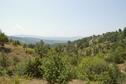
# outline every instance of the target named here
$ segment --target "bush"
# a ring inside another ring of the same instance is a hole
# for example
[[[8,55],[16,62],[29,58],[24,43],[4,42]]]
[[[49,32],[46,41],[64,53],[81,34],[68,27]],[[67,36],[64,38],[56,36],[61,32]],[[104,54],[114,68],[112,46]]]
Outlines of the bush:
[[[125,49],[121,47],[117,47],[116,49],[111,50],[109,54],[107,55],[105,59],[107,59],[105,60],[111,63],[112,62],[118,64],[124,63],[126,59],[126,54]]]
[[[27,62],[25,59],[24,61],[16,65],[15,72],[14,76],[15,75],[21,75],[19,76],[25,75],[26,72]]]
[[[36,43],[35,48],[35,52],[38,56],[42,58],[42,57],[46,56],[48,52],[48,48],[46,44],[42,41],[38,42],[40,43]]]
[[[120,53],[116,54],[114,53],[110,53],[112,54],[108,54],[108,55],[105,59],[107,60],[105,61],[116,63],[116,64],[120,64],[125,62],[126,58],[125,55],[126,57],[126,53]]]
[[[33,54],[34,52],[34,50],[30,48],[26,48],[25,51],[27,54]]]
[[[5,76],[7,72],[8,71],[4,68],[0,66],[0,76]]]
[[[0,75],[2,76],[7,74],[7,68],[9,65],[10,64],[8,58],[4,53],[0,53]]]
[[[119,70],[117,66],[115,64],[111,64],[109,65],[108,74],[108,78],[102,82],[105,84],[120,84],[121,83],[124,76]]]
[[[71,76],[71,72],[70,67],[68,63],[65,58],[57,55],[53,56],[50,56],[46,58],[43,60],[44,64],[41,68],[44,70],[44,78],[51,84],[66,84],[69,79],[70,81]]]
[[[117,68],[112,64],[110,65],[106,63],[103,59],[96,57],[86,57],[88,58],[84,58],[78,67],[78,78],[81,79],[89,81],[100,81],[104,84],[117,84],[119,76],[121,76],[118,74],[120,74]]]
[[[42,75],[43,72],[41,68],[40,68],[42,65],[41,59],[37,58],[33,58],[32,60],[27,60],[24,62],[19,64],[17,67],[16,71],[18,75],[26,75],[31,77],[42,78],[43,74]]]

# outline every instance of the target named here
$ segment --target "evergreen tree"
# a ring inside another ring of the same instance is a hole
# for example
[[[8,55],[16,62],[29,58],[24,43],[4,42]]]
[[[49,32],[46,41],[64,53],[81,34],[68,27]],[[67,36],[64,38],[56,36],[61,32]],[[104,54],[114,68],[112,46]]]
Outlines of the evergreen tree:
[[[125,27],[123,32],[125,37],[126,37],[126,27]]]
[[[42,40],[40,42],[36,44],[35,49],[35,53],[36,53],[41,57],[45,56],[47,54],[48,48],[44,43]]]
[[[8,42],[8,38],[4,33],[0,32],[0,45],[3,46],[4,46],[5,43]]]

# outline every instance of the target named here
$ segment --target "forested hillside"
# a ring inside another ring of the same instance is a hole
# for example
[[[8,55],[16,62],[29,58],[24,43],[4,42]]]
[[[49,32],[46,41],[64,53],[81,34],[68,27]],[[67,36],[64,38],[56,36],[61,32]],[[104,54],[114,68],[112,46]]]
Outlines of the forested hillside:
[[[71,50],[73,49],[75,55],[76,54],[83,56],[89,56],[104,55],[105,58],[109,60],[111,59],[111,61],[113,61],[117,63],[122,63],[125,58],[123,58],[119,55],[124,55],[124,57],[125,57],[126,51],[125,53],[126,47],[126,28],[124,28],[124,30],[119,29],[118,31],[112,32],[108,32],[101,35],[93,36],[92,36],[78,40],[77,40],[73,42],[68,42],[67,48],[71,47],[70,51]],[[113,57],[112,58],[112,59],[108,57],[111,57],[112,54],[112,57],[113,55],[115,56],[116,54],[118,58],[113,59],[115,58]],[[117,59],[119,60],[116,60]]]
[[[47,84],[45,83],[54,84],[77,84],[71,81],[75,80],[82,81],[84,82],[78,84],[125,84],[126,70],[126,27],[122,30],[120,29],[114,32],[108,32],[101,35],[87,37],[85,38],[73,41],[68,41],[68,43],[64,44],[58,44],[53,46],[51,45],[46,44],[42,41],[39,42],[35,44],[26,44],[22,43],[19,41],[15,41],[11,39],[8,38],[4,33],[0,32],[0,77],[1,75],[0,82],[3,84],[25,84],[24,81],[28,80],[37,79],[47,81],[39,84]],[[26,82],[26,84],[32,84],[31,83],[31,82]]]

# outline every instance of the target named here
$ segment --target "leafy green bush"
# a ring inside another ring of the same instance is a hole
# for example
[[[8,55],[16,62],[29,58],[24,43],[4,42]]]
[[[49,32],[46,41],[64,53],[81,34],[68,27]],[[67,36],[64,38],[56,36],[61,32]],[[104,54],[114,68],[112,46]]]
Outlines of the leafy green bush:
[[[50,56],[46,58],[43,60],[44,64],[44,65],[40,67],[44,70],[44,78],[51,84],[66,84],[69,79],[70,81],[71,76],[71,72],[69,64],[67,60],[65,60],[67,59],[61,56],[55,55],[51,56]]]
[[[118,82],[119,74],[120,74],[117,68],[112,64],[110,65],[106,63],[103,59],[96,57],[86,57],[88,58],[84,58],[78,67],[78,78],[89,81],[89,80],[92,81],[100,81],[104,84],[116,84]]]
[[[81,63],[80,63],[78,67],[79,71],[78,76],[79,74],[79,78],[86,80],[86,79],[93,80],[97,80],[98,77],[96,77],[102,75],[102,72],[106,71],[108,68],[108,67],[105,61],[100,59],[101,58],[90,57],[86,57],[88,58],[84,58]]]

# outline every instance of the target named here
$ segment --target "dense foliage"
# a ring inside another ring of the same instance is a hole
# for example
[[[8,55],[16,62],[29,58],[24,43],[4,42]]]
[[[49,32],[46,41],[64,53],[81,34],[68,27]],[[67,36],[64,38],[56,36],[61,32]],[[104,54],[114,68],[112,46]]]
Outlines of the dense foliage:
[[[85,80],[89,81],[87,80],[94,81],[100,81],[105,84],[111,84],[118,83],[119,81],[119,77],[120,79],[121,75],[118,70],[117,67],[112,64],[109,64],[102,59],[97,57],[86,57],[86,59],[85,57],[79,65],[78,68],[78,77],[81,79]]]
[[[71,71],[70,66],[68,62],[65,58],[62,57],[57,55],[52,55],[54,56],[49,56],[48,58],[44,60],[44,65],[40,67],[44,70],[44,77],[47,81],[48,80],[49,83],[52,84],[58,83],[59,84],[66,84],[68,80],[69,81],[71,77]]]

